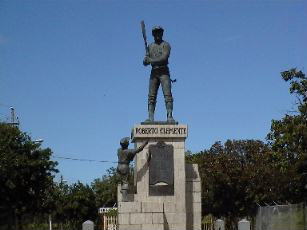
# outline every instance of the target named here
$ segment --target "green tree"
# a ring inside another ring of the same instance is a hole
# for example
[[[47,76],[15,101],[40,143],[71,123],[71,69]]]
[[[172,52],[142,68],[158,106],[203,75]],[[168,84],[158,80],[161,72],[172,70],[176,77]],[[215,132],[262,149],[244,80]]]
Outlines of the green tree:
[[[294,172],[290,172],[286,166],[287,159],[281,155],[276,154],[271,150],[270,146],[261,141],[253,140],[227,140],[223,146],[220,142],[216,142],[210,149],[194,154],[187,155],[187,160],[198,164],[202,181],[202,202],[204,214],[212,214],[217,217],[228,217],[228,224],[235,225],[239,217],[250,216],[254,216],[256,212],[258,204],[263,205],[267,203],[273,204],[273,202],[284,203],[287,199],[289,202],[293,193],[291,184]]]
[[[51,210],[52,210],[51,214],[52,214],[54,221],[54,222],[58,223],[63,229],[63,224],[67,222],[70,218],[68,210],[70,201],[69,199],[70,189],[69,185],[63,182],[62,177],[60,183],[54,183],[53,188],[51,192],[49,197],[51,201],[50,203],[52,206]]]
[[[66,184],[66,183],[62,181],[59,183],[55,183],[52,191],[51,198],[53,200],[54,208],[52,212],[53,222],[61,229],[80,229],[83,222],[87,220],[91,220],[95,221],[97,217],[98,209],[95,204],[95,196],[93,191],[90,186],[82,183],[78,181],[78,182],[71,185]]]
[[[0,123],[0,215],[4,218],[4,222],[11,226],[15,222],[17,228],[23,228],[20,224],[25,213],[32,214],[45,211],[46,195],[47,192],[53,184],[53,175],[57,172],[56,168],[57,162],[51,161],[50,159],[52,152],[49,148],[45,149],[42,149],[39,144],[32,141],[29,135],[20,131],[17,127],[2,123]]]
[[[267,137],[274,151],[287,157],[289,165],[289,169],[298,171],[298,174],[293,179],[292,185],[293,189],[297,190],[297,201],[302,201],[307,195],[306,191],[307,183],[307,79],[304,73],[294,68],[281,73],[283,80],[290,83],[290,94],[295,95],[297,100],[296,102],[297,108],[291,114],[287,114],[280,120],[272,120],[271,130]]]
[[[68,215],[68,220],[74,224],[72,225],[76,228],[80,227],[83,222],[90,219],[91,220],[95,220],[97,217],[98,210],[95,204],[95,196],[93,191],[89,185],[85,185],[80,182],[78,182],[73,184],[69,187],[68,202],[66,207],[65,209],[67,217]]]
[[[96,206],[99,207],[112,207],[117,201],[117,187],[118,185],[121,181],[120,177],[116,170],[116,168],[111,167],[111,168],[107,170],[107,174],[103,176],[102,177],[102,178],[95,179],[93,183],[92,182],[92,187],[96,197]]]

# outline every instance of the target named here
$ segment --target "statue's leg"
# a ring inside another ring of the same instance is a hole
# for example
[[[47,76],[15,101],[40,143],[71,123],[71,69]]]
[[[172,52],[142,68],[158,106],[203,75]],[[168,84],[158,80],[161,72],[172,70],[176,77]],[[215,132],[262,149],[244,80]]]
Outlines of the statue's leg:
[[[129,187],[128,182],[128,175],[124,175],[122,179],[121,187],[122,201],[123,202],[128,202],[128,191]]]
[[[123,183],[121,186],[122,200],[122,202],[128,202],[128,183]]]
[[[171,89],[171,83],[170,76],[168,75],[163,75],[159,78],[161,79],[161,83],[164,96],[167,113],[167,121],[170,122],[175,122],[172,115],[173,109],[173,99]]]
[[[156,103],[157,93],[159,85],[159,79],[153,75],[150,76],[149,85],[148,103],[148,119],[145,121],[150,121],[150,122],[154,121],[154,114]]]

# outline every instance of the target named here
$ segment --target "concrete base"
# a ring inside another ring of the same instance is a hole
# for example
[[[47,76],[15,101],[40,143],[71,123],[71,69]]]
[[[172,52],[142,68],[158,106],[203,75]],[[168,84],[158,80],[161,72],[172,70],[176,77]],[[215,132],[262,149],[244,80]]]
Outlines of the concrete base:
[[[197,165],[185,164],[185,140],[187,136],[187,125],[153,124],[155,125],[139,125],[134,127],[132,134],[132,139],[135,144],[135,147],[139,147],[145,140],[149,140],[149,144],[145,147],[143,151],[137,154],[135,158],[135,185],[138,193],[129,195],[129,202],[121,202],[121,195],[118,191],[118,218],[119,230],[197,230],[201,230],[201,183]],[[147,159],[150,145],[155,145],[159,142],[162,142],[173,147],[174,172],[174,178],[173,185],[174,190],[173,195],[150,195],[149,190],[149,167]]]
[[[187,229],[190,230],[201,230],[201,182],[198,169],[198,165],[196,164],[186,164],[186,203],[187,219],[186,217],[187,223]]]

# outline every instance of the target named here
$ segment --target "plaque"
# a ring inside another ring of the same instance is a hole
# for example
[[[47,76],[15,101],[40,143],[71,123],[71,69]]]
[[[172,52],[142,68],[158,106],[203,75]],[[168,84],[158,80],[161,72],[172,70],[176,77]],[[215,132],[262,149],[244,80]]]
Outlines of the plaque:
[[[172,145],[168,145],[163,142],[159,142],[155,145],[150,145],[149,150],[151,157],[149,165],[149,195],[172,195],[174,190],[174,151]]]

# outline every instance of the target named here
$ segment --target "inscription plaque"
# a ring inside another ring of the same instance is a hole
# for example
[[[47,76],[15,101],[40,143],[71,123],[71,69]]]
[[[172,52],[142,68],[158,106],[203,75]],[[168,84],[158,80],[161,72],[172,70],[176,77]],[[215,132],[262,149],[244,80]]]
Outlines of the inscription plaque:
[[[138,138],[145,138],[147,139],[152,137],[153,138],[159,137],[164,138],[162,137],[169,138],[186,138],[188,134],[188,129],[187,125],[168,125],[170,124],[164,125],[160,124],[152,125],[148,124],[146,125],[137,125],[132,129],[131,138],[132,136],[132,141],[136,140]]]
[[[149,195],[173,195],[174,175],[174,151],[172,145],[168,145],[163,142],[159,142],[155,145],[149,145],[149,151],[151,155],[151,158],[149,166]]]

